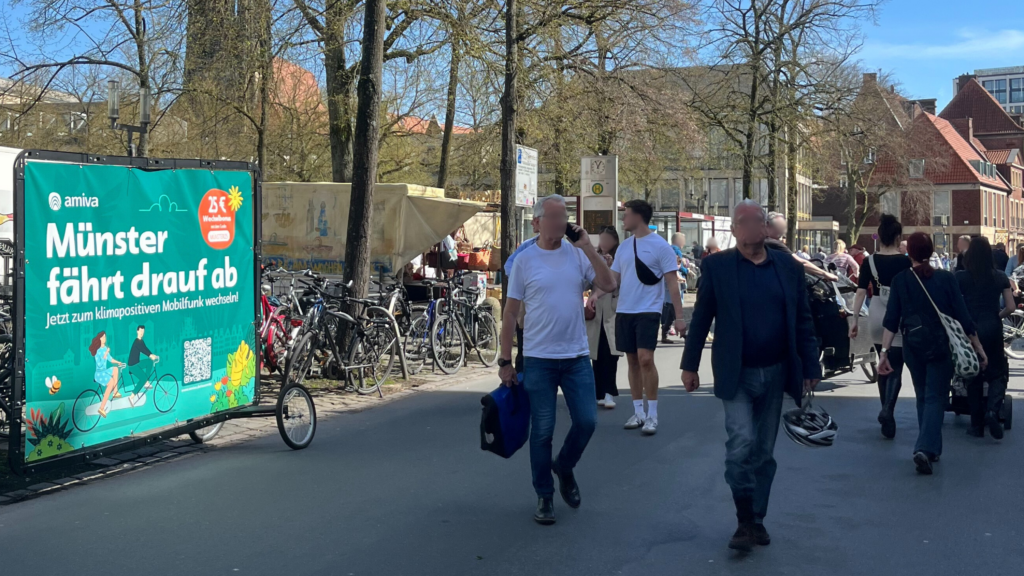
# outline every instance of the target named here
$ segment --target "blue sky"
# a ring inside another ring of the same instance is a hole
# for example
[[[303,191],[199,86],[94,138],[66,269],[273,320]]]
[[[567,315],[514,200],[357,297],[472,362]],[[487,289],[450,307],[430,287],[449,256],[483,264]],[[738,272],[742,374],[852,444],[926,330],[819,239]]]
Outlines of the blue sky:
[[[865,67],[893,73],[906,95],[913,98],[937,98],[939,111],[952,97],[952,79],[960,74],[982,68],[1009,66],[1024,66],[1024,12],[1018,4],[990,0],[890,0],[883,6],[877,26],[865,25],[866,42],[859,57]]]

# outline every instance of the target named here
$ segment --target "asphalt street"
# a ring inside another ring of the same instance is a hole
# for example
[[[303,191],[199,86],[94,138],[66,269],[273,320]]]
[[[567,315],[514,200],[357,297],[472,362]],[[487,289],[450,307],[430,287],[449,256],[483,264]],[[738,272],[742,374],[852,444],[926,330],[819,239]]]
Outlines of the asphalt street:
[[[895,441],[884,440],[878,432],[876,388],[859,372],[824,383],[818,400],[840,423],[839,439],[831,449],[808,449],[779,437],[776,453],[779,465],[767,522],[773,544],[742,557],[725,548],[735,524],[730,494],[723,478],[725,436],[721,404],[710,395],[709,349],[701,372],[704,387],[692,396],[681,389],[678,367],[681,346],[658,350],[662,381],[659,434],[651,438],[621,428],[630,412],[628,393],[616,409],[600,411],[597,431],[577,470],[584,506],[573,511],[556,499],[556,526],[536,526],[527,448],[507,461],[479,449],[480,396],[495,386],[496,379],[421,393],[373,409],[322,421],[311,448],[293,453],[277,435],[0,508],[0,574],[153,575],[178,574],[325,575],[703,575],[1020,574],[1024,565],[1023,423],[1000,442],[965,437],[966,417],[946,416],[944,453],[933,477],[917,476],[910,459],[917,425],[908,374],[897,414],[899,430]],[[1012,362],[1011,394],[1024,395],[1024,364]],[[569,421],[561,404],[556,449]],[[625,369],[620,370],[620,390],[626,391]],[[1024,400],[1018,407],[1018,422],[1024,422]]]

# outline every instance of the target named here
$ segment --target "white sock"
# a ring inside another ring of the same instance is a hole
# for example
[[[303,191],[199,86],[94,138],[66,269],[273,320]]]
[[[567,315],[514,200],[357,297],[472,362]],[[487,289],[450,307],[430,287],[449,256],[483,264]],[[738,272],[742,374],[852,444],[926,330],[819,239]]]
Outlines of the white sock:
[[[648,418],[656,420],[657,418],[657,406],[658,400],[648,400]]]
[[[610,402],[614,403],[614,397],[610,394],[608,394],[606,393],[605,399],[604,399],[606,403]]]
[[[634,410],[635,408],[635,414],[642,419],[646,418],[646,414],[644,410],[643,401],[642,399],[640,400],[633,400]]]

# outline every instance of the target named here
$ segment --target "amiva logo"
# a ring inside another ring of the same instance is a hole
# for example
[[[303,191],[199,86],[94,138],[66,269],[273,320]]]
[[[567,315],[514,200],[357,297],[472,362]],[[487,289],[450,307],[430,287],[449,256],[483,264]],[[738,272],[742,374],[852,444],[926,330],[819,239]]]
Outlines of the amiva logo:
[[[83,194],[79,196],[67,196],[62,198],[57,192],[51,192],[48,197],[48,204],[51,209],[55,211],[59,210],[62,204],[66,208],[81,207],[99,207],[99,202],[97,197],[88,197]]]

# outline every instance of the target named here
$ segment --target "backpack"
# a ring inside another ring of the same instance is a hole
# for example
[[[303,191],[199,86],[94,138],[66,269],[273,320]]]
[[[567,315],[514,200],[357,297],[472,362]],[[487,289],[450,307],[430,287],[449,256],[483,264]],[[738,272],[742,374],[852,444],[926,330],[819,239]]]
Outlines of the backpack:
[[[525,444],[529,437],[530,415],[529,397],[523,387],[523,376],[520,372],[518,376],[518,385],[507,387],[502,385],[481,399],[483,410],[480,429],[481,449],[492,452],[504,458],[509,458]]]

